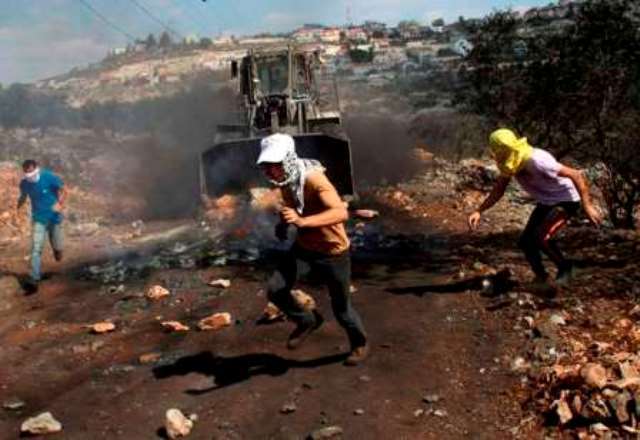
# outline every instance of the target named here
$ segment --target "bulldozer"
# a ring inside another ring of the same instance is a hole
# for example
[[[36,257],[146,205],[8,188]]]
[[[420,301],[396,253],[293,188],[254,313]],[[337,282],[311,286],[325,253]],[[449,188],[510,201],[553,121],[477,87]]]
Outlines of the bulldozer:
[[[231,77],[236,80],[238,89],[238,111],[229,115],[232,120],[217,127],[213,146],[202,153],[200,160],[200,183],[202,196],[219,197],[224,194],[241,192],[256,186],[263,186],[265,180],[256,164],[261,139],[273,133],[285,133],[294,136],[297,154],[301,157],[319,160],[325,168],[328,176],[344,200],[351,199],[355,196],[351,153],[349,141],[343,131],[337,85],[334,77],[326,72],[321,55],[316,51],[290,46],[277,48],[250,49],[242,59],[231,62]]]

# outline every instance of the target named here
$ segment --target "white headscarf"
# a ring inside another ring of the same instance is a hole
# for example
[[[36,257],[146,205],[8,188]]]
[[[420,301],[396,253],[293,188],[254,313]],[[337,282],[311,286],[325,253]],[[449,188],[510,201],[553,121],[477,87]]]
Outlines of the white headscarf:
[[[41,172],[39,167],[36,167],[34,170],[28,173],[25,173],[24,178],[28,181],[32,183],[36,183],[39,181]]]

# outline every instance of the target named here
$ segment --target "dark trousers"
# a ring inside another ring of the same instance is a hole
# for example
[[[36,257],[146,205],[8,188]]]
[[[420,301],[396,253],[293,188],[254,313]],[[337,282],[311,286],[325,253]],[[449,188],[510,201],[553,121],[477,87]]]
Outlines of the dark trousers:
[[[294,322],[299,325],[311,325],[316,321],[313,313],[303,310],[290,293],[300,274],[308,267],[322,278],[329,291],[333,312],[338,322],[344,329],[349,339],[352,349],[364,345],[366,341],[366,334],[360,317],[351,304],[350,289],[351,263],[348,251],[338,256],[330,256],[305,250],[294,245],[280,263],[268,282],[268,299],[277,306]]]
[[[580,202],[563,202],[553,205],[544,205],[538,204],[532,213],[522,234],[519,241],[519,247],[523,250],[528,261],[533,271],[537,277],[542,279],[547,277],[548,275],[542,262],[542,252],[561,270],[566,269],[570,262],[566,260],[553,239],[554,235],[565,225],[568,219],[575,215],[580,207]]]

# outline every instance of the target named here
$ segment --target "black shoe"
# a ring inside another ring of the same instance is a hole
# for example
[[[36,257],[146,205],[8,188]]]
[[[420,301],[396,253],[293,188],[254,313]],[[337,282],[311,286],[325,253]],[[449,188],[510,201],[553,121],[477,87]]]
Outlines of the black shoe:
[[[324,319],[318,312],[314,310],[313,313],[314,317],[314,321],[312,324],[308,324],[298,325],[294,331],[290,334],[287,344],[287,349],[293,350],[299,348],[309,335],[320,327],[323,323]]]
[[[36,280],[31,277],[29,277],[23,280],[22,286],[24,290],[26,295],[29,295],[34,294],[38,292],[39,281]]]

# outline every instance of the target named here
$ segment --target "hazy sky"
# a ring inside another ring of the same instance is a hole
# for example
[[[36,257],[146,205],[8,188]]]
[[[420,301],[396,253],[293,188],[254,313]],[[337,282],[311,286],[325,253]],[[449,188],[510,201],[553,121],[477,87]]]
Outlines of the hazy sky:
[[[161,21],[181,35],[215,36],[221,34],[243,35],[266,31],[280,32],[290,30],[304,23],[345,24],[349,8],[352,21],[379,20],[392,25],[405,18],[427,22],[436,17],[444,17],[447,22],[456,20],[458,16],[479,17],[492,10],[510,7],[518,9],[548,4],[548,0],[324,0],[184,0],[0,0],[0,83],[27,82],[63,73],[76,66],[82,66],[102,59],[110,48],[125,46],[130,39],[126,35],[143,38],[150,33],[158,34],[164,30],[160,24],[141,10],[140,5]],[[82,3],[88,3],[123,32],[110,28]]]

